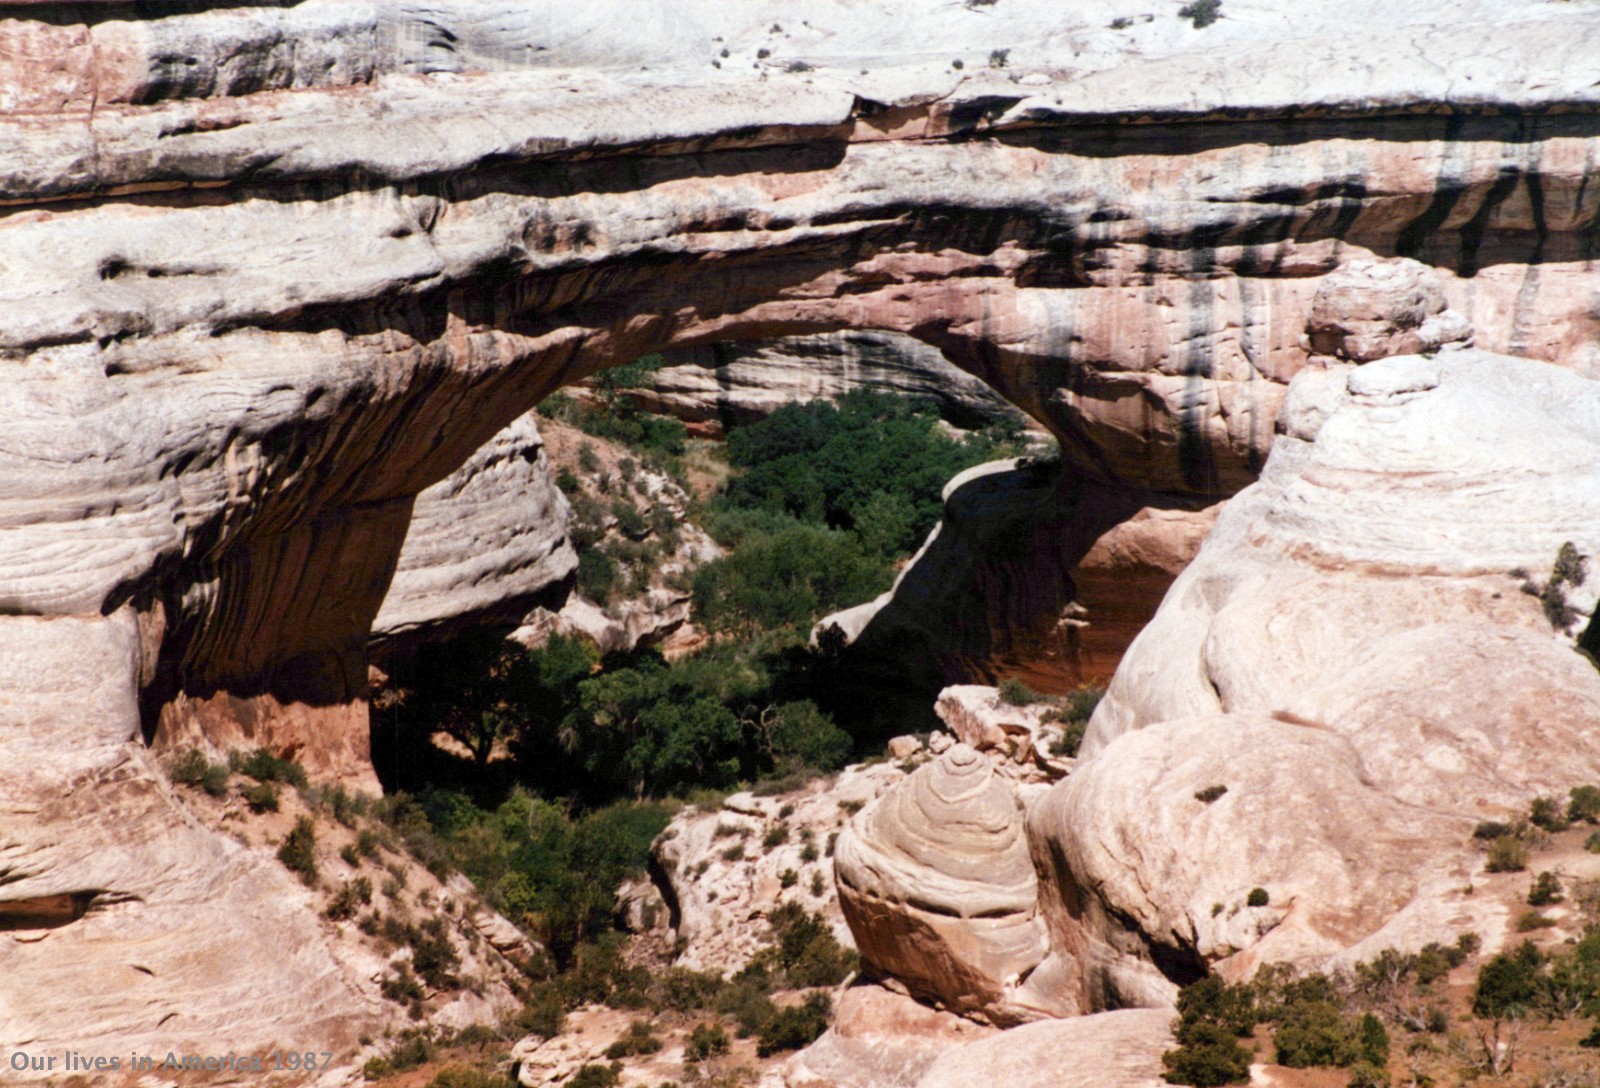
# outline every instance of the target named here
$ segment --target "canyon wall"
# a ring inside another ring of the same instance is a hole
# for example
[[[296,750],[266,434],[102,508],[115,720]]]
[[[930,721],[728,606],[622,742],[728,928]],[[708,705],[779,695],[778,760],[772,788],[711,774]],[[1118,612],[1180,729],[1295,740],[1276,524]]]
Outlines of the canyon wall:
[[[1287,386],[1312,351],[1301,335],[1321,278],[1358,256],[1412,257],[1437,268],[1446,301],[1474,328],[1478,347],[1596,373],[1600,118],[1592,49],[1600,18],[1591,5],[1484,0],[1444,6],[1356,2],[1317,12],[1273,0],[1229,0],[1224,19],[1204,29],[1115,0],[1087,11],[1041,0],[887,8],[837,3],[409,3],[309,1],[291,6],[190,7],[154,17],[120,4],[17,5],[0,27],[0,406],[8,421],[0,462],[0,730],[31,770],[4,778],[7,902],[84,893],[88,916],[53,931],[30,985],[66,993],[146,909],[186,877],[138,867],[139,836],[98,844],[96,886],[79,888],[76,824],[40,799],[67,795],[89,810],[133,782],[147,834],[169,826],[144,743],[262,744],[299,756],[314,773],[369,787],[366,650],[421,495],[555,388],[651,351],[849,329],[901,332],[934,347],[1053,431],[1072,474],[1096,487],[1159,496],[1155,508],[1204,506],[1248,486],[1264,465]],[[97,1021],[118,1046],[154,1042],[156,1024],[130,1002]],[[17,1006],[6,1035],[73,1043],[50,1008]],[[1090,735],[1096,745],[1153,711],[1124,685]],[[164,981],[176,993],[235,969],[178,958]],[[197,1016],[158,1034],[206,1039],[215,1022]],[[268,1028],[240,1026],[239,1047],[267,1041]]]

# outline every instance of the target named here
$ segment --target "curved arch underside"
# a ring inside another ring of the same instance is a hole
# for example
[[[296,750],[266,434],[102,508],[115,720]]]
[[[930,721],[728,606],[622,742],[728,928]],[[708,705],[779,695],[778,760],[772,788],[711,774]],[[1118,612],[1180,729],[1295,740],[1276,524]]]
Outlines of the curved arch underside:
[[[555,387],[656,349],[847,328],[895,330],[933,345],[1053,430],[1073,471],[1097,484],[1202,505],[1246,486],[1264,461],[1286,382],[1305,361],[1305,312],[1322,276],[1354,255],[1412,255],[1440,269],[1452,305],[1473,323],[1479,345],[1583,368],[1594,366],[1597,103],[1561,66],[1582,13],[1509,31],[1550,78],[1484,86],[1470,98],[1405,71],[1403,49],[1333,35],[1290,74],[1271,48],[1272,5],[1230,7],[1234,27],[1141,40],[1043,18],[1033,6],[927,15],[975,57],[960,69],[931,61],[903,26],[899,56],[843,47],[819,28],[889,34],[872,16],[821,5],[803,28],[775,34],[758,5],[724,28],[690,3],[650,42],[619,22],[572,33],[572,53],[538,46],[576,16],[512,6],[449,5],[425,18],[400,5],[349,13],[310,3],[241,20],[219,9],[131,23],[122,8],[38,7],[3,28],[22,60],[6,76],[21,106],[0,122],[21,154],[0,178],[0,334],[11,437],[0,451],[0,604],[13,616],[132,614],[141,638],[135,677],[146,716],[295,746],[315,735],[329,769],[360,767],[365,638],[392,571],[415,497]],[[1486,46],[1462,21],[1433,39],[1441,56]],[[719,40],[733,52],[725,69],[683,59]],[[613,63],[585,68],[598,33]],[[1246,87],[1236,73],[1257,62],[1264,75]],[[751,69],[737,51],[764,41]],[[1379,53],[1348,69],[1356,45]]]
[[[3,949],[5,974],[31,1001],[0,1011],[0,1035],[55,1053],[94,1037],[107,1051],[337,1044],[384,1015],[370,982],[339,966],[284,870],[195,825],[137,742],[141,727],[293,750],[315,771],[370,783],[364,702],[367,635],[393,573],[416,498],[556,387],[653,350],[839,329],[890,329],[930,343],[1052,429],[1076,475],[1100,492],[1199,507],[1249,485],[1267,455],[1287,380],[1306,362],[1305,314],[1322,277],[1355,256],[1410,256],[1432,265],[1482,347],[1596,372],[1600,101],[1592,66],[1600,9],[1484,0],[1432,6],[1353,0],[1332,7],[1236,0],[1205,30],[1124,1],[954,3],[475,0],[213,4],[13,4],[0,28],[0,639],[0,750],[5,823],[0,866],[10,903],[58,903],[93,890],[83,916]]]

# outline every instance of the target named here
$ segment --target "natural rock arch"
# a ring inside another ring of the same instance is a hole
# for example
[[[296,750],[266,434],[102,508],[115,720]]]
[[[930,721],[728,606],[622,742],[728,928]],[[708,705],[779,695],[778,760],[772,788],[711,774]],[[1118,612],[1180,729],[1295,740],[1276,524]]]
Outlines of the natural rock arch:
[[[1056,430],[1075,468],[1102,483],[1213,498],[1247,484],[1266,451],[1283,386],[1307,356],[1298,339],[1318,278],[1353,255],[1413,256],[1441,268],[1448,301],[1474,324],[1482,347],[1592,368],[1600,113],[1586,52],[1600,14],[1482,0],[1444,14],[1371,3],[1289,17],[1271,0],[1229,0],[1228,17],[1202,32],[1174,19],[1128,34],[1046,0],[889,12],[801,11],[678,4],[298,4],[132,18],[126,5],[32,5],[0,25],[6,162],[0,170],[0,406],[0,757],[31,772],[0,779],[0,801],[25,816],[3,862],[18,901],[109,890],[154,940],[187,934],[160,987],[197,993],[193,962],[230,962],[246,937],[263,958],[283,939],[227,930],[231,904],[272,902],[284,881],[186,824],[136,743],[141,727],[298,749],[317,771],[366,781],[363,653],[417,495],[561,383],[664,346],[842,328],[894,328],[933,344]],[[63,1024],[106,1041],[150,1041],[132,1001],[108,986],[90,1015],[68,1005],[94,966],[95,907],[47,945],[8,948],[7,975],[59,1004],[9,1012],[0,1035],[74,1045]],[[308,918],[296,915],[295,962],[276,964],[297,1005],[277,1010],[274,1028],[309,1043],[346,1018]],[[257,993],[257,976],[221,975],[213,1004],[162,1039],[212,1040]],[[1431,81],[1450,71],[1473,72],[1472,91]]]

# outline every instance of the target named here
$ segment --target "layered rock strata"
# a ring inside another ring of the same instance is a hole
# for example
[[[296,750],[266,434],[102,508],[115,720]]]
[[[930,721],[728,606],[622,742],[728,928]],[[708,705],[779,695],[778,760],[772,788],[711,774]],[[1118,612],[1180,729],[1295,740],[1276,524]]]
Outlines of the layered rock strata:
[[[1013,786],[995,773],[989,758],[959,743],[917,771],[856,818],[839,841],[835,858],[840,904],[866,966],[953,1010],[1004,1025],[1044,1015],[1025,982],[1046,951],[1044,927],[1037,910],[1038,888],[1026,841],[1020,804]]]
[[[955,367],[937,349],[904,334],[852,329],[844,332],[755,342],[718,342],[674,353],[664,368],[654,372],[645,386],[628,392],[641,407],[677,417],[700,433],[717,434],[731,426],[764,418],[788,403],[835,399],[852,390],[863,389],[932,401],[944,419],[969,431],[999,424],[1020,428],[1038,427],[1031,419],[979,379]]]
[[[529,412],[498,433],[449,476],[419,493],[391,585],[373,622],[372,639],[386,648],[403,651],[405,642],[420,637],[438,637],[465,624],[515,625],[544,598],[564,595],[564,584],[577,568],[577,555],[567,535],[569,504],[553,482],[535,417]]]
[[[1448,9],[1360,1],[1323,12],[1238,0],[1206,31],[1171,16],[1114,29],[1136,6],[1078,9],[1045,0],[890,8],[782,3],[339,3],[311,0],[286,7],[180,8],[144,19],[126,5],[28,5],[0,25],[0,407],[9,423],[0,452],[0,722],[29,778],[8,782],[4,837],[20,858],[5,903],[88,895],[86,915],[49,939],[93,930],[74,975],[14,973],[47,997],[13,1037],[47,1039],[69,1012],[48,1002],[137,959],[141,929],[196,925],[169,904],[199,888],[193,871],[136,861],[138,848],[189,825],[163,801],[118,808],[123,772],[156,794],[142,738],[267,745],[324,775],[369,786],[365,655],[419,495],[557,386],[654,350],[864,327],[905,333],[933,346],[1051,428],[1077,477],[1178,508],[1208,504],[1251,483],[1264,461],[1287,385],[1312,352],[1299,338],[1320,279],[1355,257],[1409,255],[1438,268],[1445,301],[1475,326],[1477,346],[1593,371],[1597,98],[1591,54],[1600,14],[1584,5],[1477,0]],[[1465,759],[1489,804],[1575,773],[1504,737],[1581,738],[1588,689],[1511,579],[1494,599],[1489,565],[1547,569],[1555,548],[1594,525],[1579,390],[1526,365],[1479,355],[1480,380],[1539,453],[1494,484],[1422,455],[1498,428],[1449,393],[1466,363],[1404,364],[1350,379],[1316,444],[1331,460],[1300,476],[1286,453],[1276,500],[1219,520],[1219,549],[1298,548],[1286,589],[1343,601],[1318,648],[1261,648],[1262,630],[1290,614],[1240,571],[1180,582],[1090,735],[1094,743],[1167,718],[1273,709],[1280,697],[1307,720],[1424,722],[1438,760]],[[178,1011],[207,1040],[257,1007],[257,987],[210,986],[224,954],[170,960],[162,992],[218,995]],[[1554,711],[1518,695],[1449,720],[1392,675],[1401,660],[1426,660],[1454,700],[1503,667],[1501,690],[1556,690]],[[285,1012],[298,1044],[317,1049],[362,1016],[373,984],[339,975],[346,997]],[[96,1034],[109,1052],[157,1041],[135,990],[96,988]],[[1438,606],[1452,616],[1373,657],[1350,633],[1369,608],[1402,625]],[[1339,436],[1357,416],[1429,414],[1423,443]],[[1304,386],[1285,433],[1303,443],[1338,392],[1336,374]],[[1503,512],[1511,479],[1555,500],[1535,532]],[[1429,476],[1469,484],[1410,516],[1398,503]],[[1380,477],[1361,448],[1396,465],[1379,518],[1353,483]],[[1396,697],[1377,705],[1334,679],[1351,659]],[[332,969],[313,941],[294,941],[308,987]],[[79,811],[123,813],[115,832],[83,824]],[[86,888],[78,873],[89,845],[105,875]],[[1318,519],[1297,503],[1314,494],[1341,516]],[[1574,469],[1564,493],[1534,461]],[[240,910],[255,935],[294,931]],[[1157,683],[1151,658],[1188,664]],[[1471,442],[1469,460],[1509,471]]]

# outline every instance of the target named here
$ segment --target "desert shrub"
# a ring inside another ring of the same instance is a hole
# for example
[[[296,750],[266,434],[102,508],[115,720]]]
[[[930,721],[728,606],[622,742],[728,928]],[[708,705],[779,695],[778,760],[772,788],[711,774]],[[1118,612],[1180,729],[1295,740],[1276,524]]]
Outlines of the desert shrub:
[[[657,980],[655,991],[656,1001],[661,1007],[675,1011],[687,1012],[711,1007],[723,986],[722,977],[714,972],[701,972],[681,967],[672,967],[661,973]]]
[[[796,885],[799,879],[799,874],[792,868],[787,868],[780,873],[780,889],[787,889]]]
[[[359,832],[354,846],[357,853],[361,856],[367,858],[376,858],[379,853],[379,842],[378,837],[374,832],[365,829]]]
[[[317,868],[314,854],[315,830],[313,820],[303,815],[297,818],[296,823],[277,851],[277,858],[291,871],[297,873],[305,884],[313,884],[317,878]]]
[[[1554,797],[1538,797],[1530,804],[1529,822],[1538,827],[1551,832],[1565,831],[1570,824],[1563,807]]]
[[[1545,871],[1539,873],[1531,885],[1527,900],[1530,906],[1545,906],[1562,901],[1562,894],[1559,880],[1553,872]]]
[[[522,1008],[514,1018],[515,1025],[521,1032],[539,1035],[545,1038],[552,1038],[560,1034],[564,1026],[565,1006],[561,993],[554,983],[547,982],[533,988]]]
[[[1264,888],[1256,887],[1250,890],[1247,896],[1246,905],[1253,908],[1267,906],[1270,900],[1269,894]]]
[[[827,1028],[832,1009],[830,997],[824,993],[813,993],[801,1005],[779,1009],[758,1032],[758,1054],[763,1057],[784,1051],[800,1049],[815,1041]]]
[[[1484,964],[1475,983],[1472,1005],[1472,1013],[1479,1018],[1498,1020],[1519,1018],[1532,1010],[1537,999],[1543,957],[1529,941],[1518,948],[1496,956]]]
[[[685,1047],[685,1061],[695,1063],[726,1054],[731,1050],[731,1042],[726,1032],[720,1025],[713,1023],[701,1023],[694,1028]]]
[[[221,797],[226,793],[229,774],[227,765],[210,762],[200,750],[191,748],[180,753],[166,763],[167,776],[171,782],[201,789],[212,797]]]
[[[615,560],[608,554],[598,548],[589,548],[580,551],[577,575],[577,587],[584,596],[602,605],[608,603],[616,589],[622,573]]]
[[[1525,911],[1519,917],[1516,924],[1517,932],[1528,932],[1553,927],[1557,924],[1553,919],[1537,911]]]
[[[1363,1014],[1357,1022],[1356,1031],[1356,1042],[1360,1062],[1381,1068],[1387,1065],[1390,1049],[1390,1037],[1381,1020],[1376,1016],[1369,1012]]]
[[[722,860],[730,863],[740,861],[745,858],[745,851],[744,844],[741,842],[735,844],[720,851],[719,856]]]
[[[1346,1083],[1346,1088],[1391,1088],[1392,1081],[1385,1065],[1360,1060],[1350,1068],[1349,1077]]]
[[[426,920],[417,928],[407,934],[413,952],[412,967],[430,987],[437,989],[453,988],[458,984],[453,972],[460,964],[460,958],[448,936],[443,918],[435,916]]]
[[[789,837],[789,825],[779,822],[768,829],[763,838],[762,846],[768,851],[787,842]]]
[[[1583,821],[1591,824],[1600,823],[1600,786],[1584,785],[1570,789],[1567,816],[1572,822]]]
[[[1519,830],[1514,825],[1499,821],[1482,821],[1475,826],[1473,834],[1474,840],[1488,842],[1507,836],[1517,836]]]
[[[444,1067],[428,1084],[426,1088],[515,1088],[512,1081],[502,1075],[457,1065]]]
[[[1043,701],[1043,697],[1018,678],[1008,678],[1001,681],[997,687],[999,699],[1004,703],[1014,706],[1029,706]]]
[[[257,782],[241,790],[241,796],[251,810],[256,813],[275,812],[279,810],[280,794],[277,785],[271,782]]]
[[[650,1023],[642,1020],[634,1020],[629,1026],[603,1053],[606,1058],[614,1060],[626,1057],[652,1054],[661,1050],[663,1044]]]
[[[1162,1055],[1166,1078],[1169,1083],[1195,1085],[1204,1088],[1244,1082],[1249,1079],[1250,1052],[1239,1044],[1238,1039],[1252,1031],[1257,1021],[1256,998],[1253,990],[1246,986],[1229,986],[1216,976],[1207,976],[1184,988],[1178,998],[1179,1019],[1174,1029],[1178,1046]]]
[[[342,920],[353,916],[360,906],[370,904],[372,896],[372,885],[369,877],[363,876],[344,883],[329,903],[324,913],[331,920]]]
[[[425,1033],[418,1032],[408,1034],[384,1056],[370,1059],[363,1068],[363,1074],[366,1080],[377,1080],[403,1073],[421,1066],[434,1057],[434,1045]]]
[[[1491,842],[1488,849],[1486,868],[1487,872],[1496,873],[1521,871],[1526,868],[1527,856],[1527,849],[1520,839],[1512,835],[1502,835]]]
[[[229,754],[230,769],[261,782],[279,782],[303,789],[309,784],[304,769],[294,760],[276,756],[264,748],[257,748],[247,754],[235,752]]]
[[[821,872],[819,871],[813,873],[810,887],[810,891],[813,897],[822,897],[825,893],[826,887]]]
[[[1273,1033],[1277,1063],[1293,1068],[1328,1065],[1347,1067],[1363,1055],[1356,1036],[1337,1002],[1326,998],[1290,1001],[1284,1007],[1280,1024]]]
[[[858,961],[855,953],[840,944],[820,915],[808,912],[798,904],[788,903],[774,909],[769,918],[776,941],[770,952],[771,962],[793,987],[831,986],[839,984],[856,969]]]
[[[1218,784],[1203,788],[1194,794],[1195,799],[1206,804],[1210,804],[1219,799],[1228,792],[1225,785]]]
[[[1178,13],[1179,17],[1189,19],[1196,30],[1210,25],[1217,21],[1220,14],[1221,0],[1194,0],[1180,8]]]
[[[608,1065],[586,1064],[579,1068],[575,1074],[565,1082],[564,1088],[612,1088],[619,1083],[619,1078],[622,1067],[621,1062],[613,1061]]]

